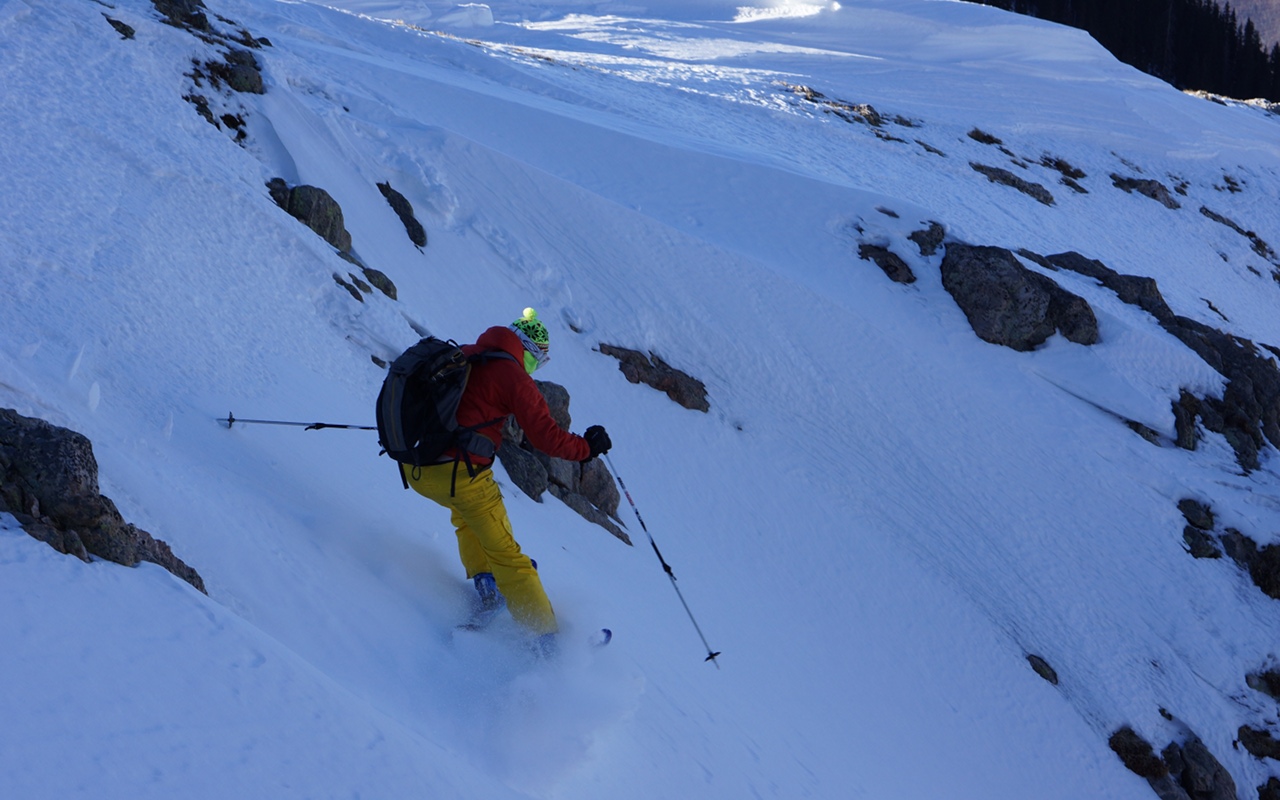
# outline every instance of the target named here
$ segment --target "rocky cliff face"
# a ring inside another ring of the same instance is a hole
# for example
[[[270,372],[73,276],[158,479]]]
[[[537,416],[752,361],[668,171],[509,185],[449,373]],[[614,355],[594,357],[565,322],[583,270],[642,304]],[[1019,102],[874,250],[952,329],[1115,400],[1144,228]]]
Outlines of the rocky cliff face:
[[[132,567],[144,561],[159,565],[204,593],[205,589],[202,577],[173,553],[167,544],[124,520],[112,501],[99,493],[98,466],[89,440],[79,433],[22,415],[11,409],[0,409],[0,511],[12,514],[30,535],[61,552],[89,562],[95,557]]]

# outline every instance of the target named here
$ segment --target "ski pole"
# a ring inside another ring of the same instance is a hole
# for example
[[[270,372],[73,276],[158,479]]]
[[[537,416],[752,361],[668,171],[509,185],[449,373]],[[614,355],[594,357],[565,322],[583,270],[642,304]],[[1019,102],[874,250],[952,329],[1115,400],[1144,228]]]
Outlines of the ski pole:
[[[367,430],[376,430],[376,427],[372,426],[317,422],[309,423],[303,422],[272,420],[246,419],[238,419],[230,411],[228,417],[216,420],[226,424],[229,429],[236,423],[247,424],[261,424],[304,427],[304,430],[317,430],[327,428]]]
[[[722,653],[712,650],[677,584],[673,570],[663,557],[654,539],[648,530],[643,519],[622,478],[612,463],[607,454],[603,454],[606,462],[631,506],[638,520],[665,572],[668,576],[684,608],[707,651],[707,657],[703,661],[710,661],[719,669],[717,658]]]

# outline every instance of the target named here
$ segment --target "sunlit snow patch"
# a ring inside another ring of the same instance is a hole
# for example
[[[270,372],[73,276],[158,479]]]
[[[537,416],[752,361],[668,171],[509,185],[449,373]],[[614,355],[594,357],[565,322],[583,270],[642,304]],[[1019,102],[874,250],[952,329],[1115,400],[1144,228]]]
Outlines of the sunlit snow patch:
[[[491,7],[485,4],[468,3],[459,5],[452,10],[442,15],[438,20],[439,24],[459,27],[488,27],[494,25],[494,19]]]
[[[792,18],[814,16],[825,10],[838,10],[841,5],[837,2],[820,4],[797,2],[784,2],[765,7],[754,7],[746,6],[738,8],[734,22],[747,22],[765,19]]]

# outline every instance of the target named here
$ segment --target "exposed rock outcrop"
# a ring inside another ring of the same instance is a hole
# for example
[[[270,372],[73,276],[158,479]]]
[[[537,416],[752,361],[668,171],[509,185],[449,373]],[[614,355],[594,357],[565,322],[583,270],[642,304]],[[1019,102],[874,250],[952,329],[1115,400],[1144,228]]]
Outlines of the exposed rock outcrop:
[[[1242,747],[1253,756],[1260,759],[1280,760],[1280,742],[1268,731],[1245,725],[1238,728],[1238,739]]]
[[[706,412],[710,409],[705,383],[683,372],[672,367],[655,354],[646,355],[638,351],[602,343],[598,346],[600,353],[618,358],[620,369],[630,383],[643,383],[667,394],[671,399],[685,408]]]
[[[1139,179],[1121,176],[1114,173],[1110,175],[1114,186],[1128,193],[1134,192],[1155,200],[1170,209],[1180,209],[1180,203],[1173,197],[1168,188],[1158,181],[1153,179]]]
[[[202,0],[152,0],[153,5],[164,18],[165,22],[176,27],[188,28],[198,31],[211,31],[212,29],[205,13],[206,8]]]
[[[861,244],[858,251],[859,257],[864,260],[872,261],[893,281],[903,284],[910,284],[916,281],[915,275],[903,259],[884,246],[868,244]]]
[[[360,302],[365,301],[360,292],[371,293],[370,287],[376,288],[393,301],[399,296],[396,286],[386,274],[365,264],[351,252],[352,238],[345,226],[341,207],[326,191],[317,187],[303,185],[291,187],[281,178],[276,177],[267,182],[266,186],[273,201],[292,216],[305,224],[334,247],[341,258],[361,270],[363,281],[350,272],[346,277],[334,272],[334,281]]]
[[[245,93],[264,94],[266,90],[260,66],[250,51],[232,47],[221,62],[215,61],[208,62],[207,66],[212,76],[223,81],[234,91]]]
[[[407,234],[414,245],[420,248],[427,244],[427,236],[424,228],[416,218],[411,203],[399,192],[392,188],[388,181],[376,185],[404,226]]]
[[[1236,800],[1236,786],[1233,778],[1197,736],[1190,734],[1184,743],[1172,742],[1157,756],[1151,745],[1129,726],[1123,726],[1109,738],[1109,745],[1129,770],[1146,779],[1160,800]]]
[[[1238,463],[1247,471],[1259,467],[1259,451],[1268,442],[1280,448],[1280,372],[1271,349],[1174,313],[1163,298],[1154,279],[1121,274],[1099,262],[1073,252],[1048,256],[1048,261],[1058,267],[1090,276],[1115,292],[1121,300],[1146,310],[1170,333],[1180,340],[1228,380],[1222,398],[1201,398],[1184,391],[1174,406],[1179,445],[1192,449],[1197,436],[1193,422],[1198,418],[1206,429],[1223,435],[1235,452]]]
[[[909,234],[908,239],[917,245],[922,256],[929,257],[933,256],[942,245],[946,235],[946,231],[943,225],[935,221],[929,221],[927,227]]]
[[[599,525],[627,544],[632,544],[628,534],[615,522],[620,496],[610,473],[600,459],[581,464],[549,456],[533,448],[513,418],[509,419],[503,431],[504,445],[499,449],[498,457],[513,482],[529,497],[541,503],[544,494],[548,492],[588,520]],[[570,430],[569,393],[563,386],[549,382],[535,381],[547,402],[553,418],[563,429]]]
[[[1178,502],[1177,506],[1189,525],[1204,531],[1212,531],[1215,524],[1215,517],[1210,507],[1193,498],[1183,498]]]
[[[133,39],[136,34],[136,30],[127,24],[104,13],[103,15],[111,26],[120,34],[123,39]]]
[[[987,177],[989,181],[1012,187],[1045,205],[1052,206],[1056,203],[1051,192],[1042,185],[1021,178],[1008,170],[975,162],[970,162],[971,168]]]
[[[346,253],[350,251],[352,243],[351,235],[346,229],[341,207],[328,192],[321,188],[302,184],[291,188],[280,178],[275,178],[267,184],[272,198],[290,215],[302,222],[340,252]]]
[[[1026,657],[1029,664],[1036,673],[1045,680],[1055,686],[1059,684],[1059,677],[1056,671],[1043,657],[1033,654],[1028,654]]]
[[[1273,264],[1280,264],[1280,260],[1271,246],[1252,230],[1247,230],[1229,218],[1215,212],[1202,205],[1199,212],[1210,219],[1228,227],[1250,241],[1253,251],[1260,256]]]
[[[0,510],[14,515],[29,534],[59,551],[88,561],[93,556],[131,567],[143,561],[156,563],[204,593],[204,584],[198,573],[175,556],[165,542],[154,539],[149,533],[125,522],[112,501],[98,492],[98,466],[88,439],[80,434],[37,419],[25,417],[10,409],[0,409]]]
[[[953,242],[947,245],[941,269],[943,284],[965,314],[977,335],[985,341],[1021,351],[1032,351],[1058,330],[1071,342],[1088,345],[1098,342],[1097,321],[1091,307],[1081,298],[1061,288],[1051,279],[1024,267],[1010,251],[1003,248],[976,246]]]

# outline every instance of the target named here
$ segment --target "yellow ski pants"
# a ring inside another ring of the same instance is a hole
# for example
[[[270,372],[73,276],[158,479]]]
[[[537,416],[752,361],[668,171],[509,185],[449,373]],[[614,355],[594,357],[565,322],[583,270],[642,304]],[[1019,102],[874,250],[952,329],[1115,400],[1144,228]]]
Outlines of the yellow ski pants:
[[[409,465],[401,465],[402,472],[411,487],[420,494],[451,510],[451,520],[456,529],[460,557],[468,578],[487,572],[492,573],[513,618],[536,634],[554,633],[558,627],[552,607],[530,558],[524,554],[515,540],[500,490],[493,477],[491,468],[480,472],[474,478],[468,477],[465,466],[459,465],[454,483],[455,464],[447,463],[416,468]]]

